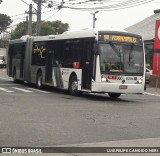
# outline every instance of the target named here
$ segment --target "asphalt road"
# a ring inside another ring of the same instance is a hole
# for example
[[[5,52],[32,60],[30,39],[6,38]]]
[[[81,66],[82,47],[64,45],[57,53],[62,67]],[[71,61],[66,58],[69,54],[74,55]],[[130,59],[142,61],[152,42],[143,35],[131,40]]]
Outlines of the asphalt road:
[[[5,69],[0,69],[0,147],[11,146],[44,146],[65,145],[69,144],[92,143],[110,141],[135,139],[156,138],[160,138],[160,97],[156,96],[137,94],[123,95],[117,100],[110,99],[108,95],[91,95],[85,94],[80,97],[74,97],[68,94],[67,92],[51,88],[47,88],[43,91],[38,90],[32,86],[25,84],[14,84],[11,78],[7,77]]]

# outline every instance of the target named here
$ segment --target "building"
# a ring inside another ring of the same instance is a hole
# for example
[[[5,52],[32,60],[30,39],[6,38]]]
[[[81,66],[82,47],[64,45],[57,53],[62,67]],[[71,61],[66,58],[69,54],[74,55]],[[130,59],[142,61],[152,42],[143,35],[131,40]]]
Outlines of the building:
[[[155,59],[153,57],[155,54],[155,47],[154,49],[155,41],[155,31],[157,34],[156,25],[156,21],[159,20],[160,20],[160,10],[154,10],[154,14],[151,16],[131,26],[126,28],[125,30],[129,32],[141,35],[143,37],[145,46],[146,60],[146,64],[150,64],[151,66],[151,68],[153,68],[157,62],[155,62]],[[159,84],[155,84],[159,81],[155,80],[160,77],[157,73],[157,76],[154,76],[154,81],[152,76],[151,80],[152,78],[151,85],[154,86],[159,86],[160,88],[160,81]],[[158,58],[157,60],[160,65],[160,61]],[[158,44],[160,45],[160,41]],[[154,63],[153,61],[154,60]]]
[[[156,20],[160,20],[160,10],[155,10],[153,15],[143,20],[142,21],[131,26],[126,28],[125,30],[129,32],[135,33],[140,35],[143,36],[143,37],[145,44],[146,59],[146,63],[151,65],[152,66],[153,55],[154,49],[154,42],[155,30],[155,26]]]

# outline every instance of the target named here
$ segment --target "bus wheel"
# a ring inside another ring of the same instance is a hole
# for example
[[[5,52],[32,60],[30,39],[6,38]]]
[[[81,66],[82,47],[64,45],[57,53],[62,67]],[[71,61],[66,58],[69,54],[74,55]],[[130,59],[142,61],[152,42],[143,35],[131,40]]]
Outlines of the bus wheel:
[[[121,93],[108,93],[108,95],[112,98],[116,98],[120,97]]]
[[[74,96],[78,96],[80,92],[78,90],[78,83],[77,78],[78,77],[75,76],[71,77],[69,85],[69,90],[70,94]]]
[[[42,89],[43,87],[43,83],[42,85],[43,79],[42,73],[38,73],[37,77],[37,81],[36,84],[38,89]]]

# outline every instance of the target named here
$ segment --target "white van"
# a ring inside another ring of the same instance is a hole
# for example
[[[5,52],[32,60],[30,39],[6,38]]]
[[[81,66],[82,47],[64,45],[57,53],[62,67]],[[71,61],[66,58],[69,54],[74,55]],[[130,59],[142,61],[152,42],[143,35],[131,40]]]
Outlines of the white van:
[[[2,68],[6,67],[6,63],[5,56],[1,55],[0,56],[0,68]]]

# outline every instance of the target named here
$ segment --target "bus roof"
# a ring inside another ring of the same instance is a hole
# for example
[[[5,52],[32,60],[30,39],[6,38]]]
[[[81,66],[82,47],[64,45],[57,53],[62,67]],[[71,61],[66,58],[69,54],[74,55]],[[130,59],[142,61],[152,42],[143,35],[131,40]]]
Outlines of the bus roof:
[[[10,40],[9,43],[9,44],[22,43],[27,41],[27,38],[31,37],[28,35],[24,35],[26,36],[23,36],[19,39]]]
[[[84,38],[91,37],[98,38],[98,32],[113,33],[127,34],[139,36],[139,35],[129,33],[124,30],[115,29],[111,28],[108,29],[104,28],[96,28],[94,29],[86,29],[74,31],[67,31],[62,34],[56,35],[40,36],[31,36],[29,37],[29,35],[22,36],[20,39],[12,40],[11,39],[10,43],[15,43],[26,42],[28,37],[29,38],[33,38],[34,41],[41,41],[56,40],[69,39]]]
[[[95,28],[97,29],[85,29],[73,31],[67,31],[62,34],[56,35],[40,36],[33,37],[34,39],[34,41],[49,40],[55,40],[70,39],[80,38],[95,37],[95,38],[98,37],[97,35],[99,31],[106,32],[112,32],[117,33],[115,32],[119,33],[117,32],[121,33],[120,32],[124,33],[127,31],[123,30],[108,29],[104,28],[97,28],[99,29]]]

